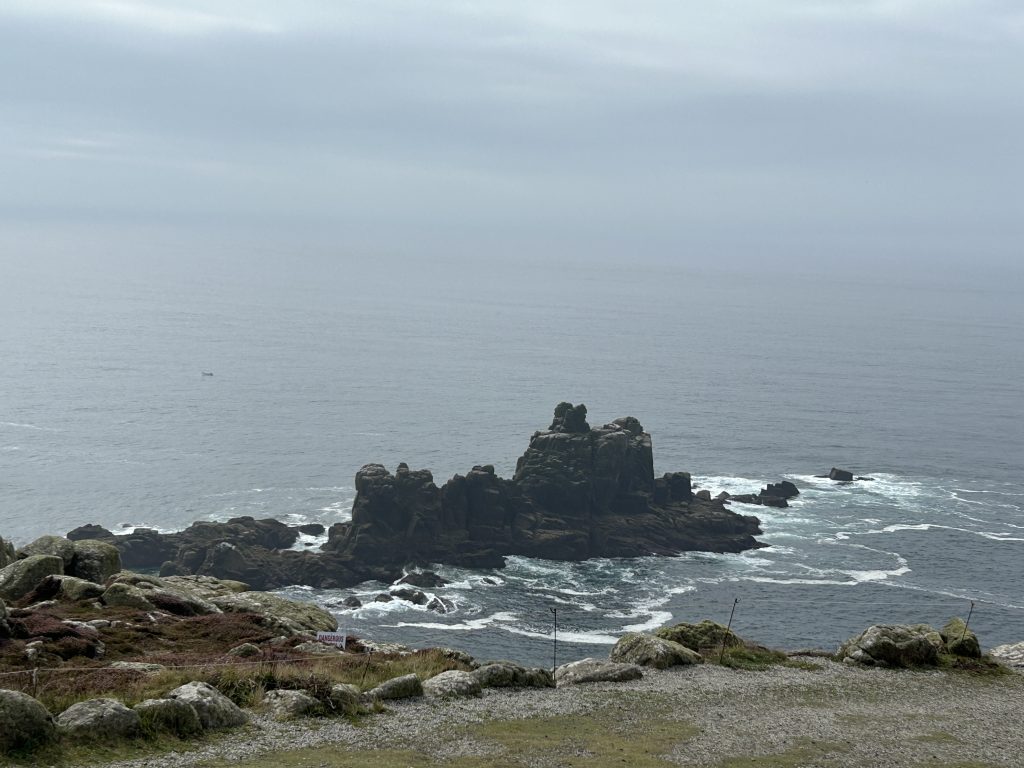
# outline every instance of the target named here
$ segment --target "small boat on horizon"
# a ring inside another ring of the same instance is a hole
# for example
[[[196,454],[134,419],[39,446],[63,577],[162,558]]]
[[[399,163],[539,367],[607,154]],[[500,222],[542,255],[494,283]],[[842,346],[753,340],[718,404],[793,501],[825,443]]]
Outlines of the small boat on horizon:
[[[203,371],[202,374],[202,376],[208,376],[212,377],[214,374],[211,372]]]

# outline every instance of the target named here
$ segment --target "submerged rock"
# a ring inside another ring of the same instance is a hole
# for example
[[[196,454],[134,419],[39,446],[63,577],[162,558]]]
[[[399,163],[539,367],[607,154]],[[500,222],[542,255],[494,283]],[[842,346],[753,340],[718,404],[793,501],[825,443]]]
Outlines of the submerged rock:
[[[417,572],[407,574],[399,580],[398,584],[406,584],[420,588],[431,589],[440,587],[450,583],[448,580],[431,571]]]

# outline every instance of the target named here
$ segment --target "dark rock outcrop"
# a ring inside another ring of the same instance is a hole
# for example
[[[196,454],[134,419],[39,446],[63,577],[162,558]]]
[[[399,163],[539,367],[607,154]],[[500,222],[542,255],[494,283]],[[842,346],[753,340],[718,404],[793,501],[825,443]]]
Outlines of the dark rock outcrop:
[[[799,490],[795,484],[788,480],[784,480],[778,483],[769,484],[759,492],[761,497],[775,497],[785,499],[789,499],[799,495]]]
[[[511,481],[496,476],[491,466],[479,466],[437,488],[429,470],[412,471],[403,463],[393,475],[378,463],[365,466],[357,474],[352,523],[332,528],[326,549],[360,561],[391,562],[397,567],[409,562],[446,562],[471,567],[500,566],[506,554],[568,560],[678,553],[685,550],[740,551],[759,546],[752,536],[759,532],[757,519],[730,513],[721,502],[695,499],[687,473],[673,473],[655,480],[651,439],[636,419],[628,417],[594,429],[584,421],[585,409],[560,403],[549,431],[535,433]]]
[[[779,508],[787,508],[789,505],[787,500],[799,495],[799,489],[790,481],[785,480],[778,483],[768,485],[756,494],[729,494],[724,492],[717,497],[721,500]]]
[[[832,481],[849,482],[854,481],[854,476],[852,472],[834,467],[830,471],[828,476]]]
[[[492,465],[477,466],[437,487],[429,470],[412,470],[403,462],[393,474],[380,464],[369,464],[358,470],[351,522],[332,525],[321,553],[290,550],[299,531],[276,521],[241,517],[222,523],[198,522],[182,532],[164,535],[144,529],[116,537],[94,526],[72,532],[69,539],[85,534],[116,544],[126,567],[213,576],[242,581],[259,590],[297,583],[326,588],[349,586],[370,579],[391,582],[402,576],[404,566],[437,562],[469,567],[502,567],[507,554],[566,560],[675,554],[690,550],[737,552],[762,546],[752,537],[760,532],[758,518],[738,515],[707,494],[694,496],[689,473],[677,472],[654,478],[652,440],[635,418],[625,417],[594,429],[586,422],[586,406],[560,403],[549,430],[535,433],[511,480],[498,477]]]

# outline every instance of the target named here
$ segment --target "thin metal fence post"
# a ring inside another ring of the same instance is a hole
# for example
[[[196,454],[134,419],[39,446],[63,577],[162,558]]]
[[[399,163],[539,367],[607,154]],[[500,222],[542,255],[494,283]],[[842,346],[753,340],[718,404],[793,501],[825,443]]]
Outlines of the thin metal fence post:
[[[727,641],[731,630],[731,626],[738,602],[738,598],[734,598],[734,602],[730,613],[730,617],[727,626],[726,631],[723,636],[721,649],[720,653],[719,664],[721,664],[723,660]]]
[[[967,633],[970,621],[972,617],[975,604],[973,600],[970,603],[970,607],[968,616],[965,622],[965,628],[962,635],[960,643],[963,643]]]
[[[364,683],[370,661],[372,651],[367,647],[366,664],[365,662],[363,673],[360,684],[360,690]]]
[[[557,631],[558,627],[557,622],[557,608],[553,607],[549,607],[549,609],[553,615],[553,648],[552,675],[554,675],[557,668]]]

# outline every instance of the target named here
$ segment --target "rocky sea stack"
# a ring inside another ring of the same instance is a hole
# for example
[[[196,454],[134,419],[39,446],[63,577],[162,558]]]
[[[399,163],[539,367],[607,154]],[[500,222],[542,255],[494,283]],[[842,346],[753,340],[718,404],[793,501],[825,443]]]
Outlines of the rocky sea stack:
[[[502,567],[507,554],[563,560],[676,554],[685,551],[737,552],[761,546],[753,537],[761,532],[758,519],[729,511],[721,500],[699,499],[692,493],[689,472],[674,472],[655,479],[651,437],[634,417],[623,417],[596,429],[587,424],[585,405],[558,404],[550,428],[535,433],[511,480],[496,476],[493,466],[477,466],[437,487],[429,470],[413,470],[401,463],[393,474],[380,464],[367,464],[356,473],[356,494],[350,522],[333,525],[321,553],[290,551],[299,531],[276,521],[238,518],[225,523],[197,523],[180,533],[163,535],[146,529],[120,537],[92,525],[80,535],[112,541],[119,549],[127,568],[160,568],[164,574],[198,574],[240,580],[263,589],[298,583],[321,587],[345,587],[368,579],[395,580],[409,564],[442,563],[471,567]]]

